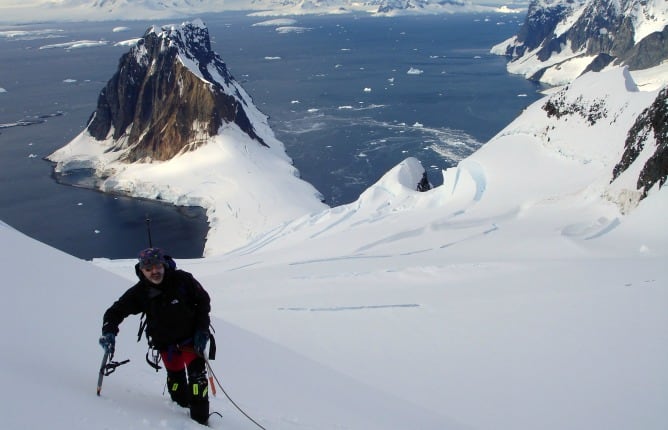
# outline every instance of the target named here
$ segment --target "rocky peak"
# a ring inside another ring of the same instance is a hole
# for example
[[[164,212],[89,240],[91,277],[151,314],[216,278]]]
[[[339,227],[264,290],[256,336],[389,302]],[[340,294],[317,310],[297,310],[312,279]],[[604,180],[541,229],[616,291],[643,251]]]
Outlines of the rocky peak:
[[[97,107],[88,123],[87,130],[91,136],[100,141],[113,140],[112,151],[123,151],[118,160],[127,162],[161,160],[167,160],[182,152],[196,149],[217,133],[223,124],[234,124],[262,145],[267,145],[257,133],[247,113],[251,99],[236,82],[219,56],[212,51],[208,30],[200,19],[178,26],[150,27],[132,50],[121,57],[117,71],[99,95]]]
[[[663,0],[531,0],[526,18],[517,35],[493,48],[493,52],[506,55],[511,58],[508,69],[522,72],[528,78],[554,84],[564,84],[543,76],[552,72],[563,76],[565,70],[572,70],[570,80],[589,70],[599,71],[610,64],[629,66],[632,71],[656,66],[668,58],[668,2]]]

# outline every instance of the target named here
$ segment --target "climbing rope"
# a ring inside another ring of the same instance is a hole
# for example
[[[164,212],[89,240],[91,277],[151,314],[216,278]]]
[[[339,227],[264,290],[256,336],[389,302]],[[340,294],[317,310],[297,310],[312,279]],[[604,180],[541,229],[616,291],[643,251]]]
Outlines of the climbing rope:
[[[220,383],[211,366],[208,359],[204,357],[209,373],[212,375],[215,381],[220,389],[226,397],[232,404],[235,408],[258,427],[263,430],[267,430],[251,417],[238,406],[228,394]]]
[[[259,428],[263,430],[267,429],[261,425],[250,416],[238,406],[225,390],[215,374],[213,370],[207,357],[203,355],[198,353],[191,347],[187,346],[185,347],[181,347],[181,350],[185,350],[193,352],[205,360],[206,366],[209,373],[213,378],[220,389],[226,397],[238,411],[244,415],[248,419],[252,422]],[[212,383],[212,390],[215,396],[215,387]]]

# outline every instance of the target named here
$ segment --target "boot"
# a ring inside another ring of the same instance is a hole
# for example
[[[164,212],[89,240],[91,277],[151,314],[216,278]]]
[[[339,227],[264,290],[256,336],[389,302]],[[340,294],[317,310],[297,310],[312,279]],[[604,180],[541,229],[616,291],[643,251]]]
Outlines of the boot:
[[[185,368],[184,370],[175,372],[173,371],[167,371],[167,387],[172,400],[182,407],[189,407],[189,396],[188,387]]]
[[[190,401],[190,415],[192,419],[201,424],[206,425],[208,421],[209,415],[208,384],[205,374],[202,378],[199,377],[195,380],[191,380],[190,385],[189,383],[191,396]]]

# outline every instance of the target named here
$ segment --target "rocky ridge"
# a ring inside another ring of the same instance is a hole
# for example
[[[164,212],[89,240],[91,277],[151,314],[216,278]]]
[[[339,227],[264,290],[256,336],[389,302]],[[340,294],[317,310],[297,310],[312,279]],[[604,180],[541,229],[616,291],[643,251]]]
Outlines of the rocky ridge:
[[[553,84],[563,84],[588,71],[599,71],[610,65],[626,65],[632,70],[645,69],[659,65],[668,58],[668,4],[663,0],[531,0],[524,23],[516,35],[494,47],[491,52],[508,56],[510,60],[508,68],[511,73],[519,73],[530,79]]]
[[[627,85],[632,93],[640,91],[627,71],[648,69],[661,66],[668,58],[668,3],[663,0],[532,0],[525,20],[517,35],[494,47],[491,52],[509,56],[508,70],[514,73],[521,73],[529,79],[565,86],[544,100],[541,108],[552,123],[548,130],[554,128],[559,122],[577,119],[584,127],[593,128],[602,123],[615,124],[620,113],[610,110],[609,89],[601,89],[600,96],[573,94],[571,84],[588,72],[597,72],[624,66]],[[663,187],[668,176],[666,93],[665,81],[654,102],[635,118],[626,129],[619,130],[626,135],[623,154],[610,156],[618,157],[610,174],[611,189],[608,198],[619,203],[622,212],[627,212],[638,204],[654,186]],[[623,174],[634,178],[636,190],[615,190],[615,181]]]
[[[668,87],[666,87],[658,95],[654,102],[638,116],[635,123],[629,131],[624,145],[625,149],[620,161],[614,168],[611,183],[615,180],[637,160],[641,158],[641,154],[646,150],[651,154],[647,157],[639,174],[636,186],[641,193],[641,198],[646,197],[648,192],[657,184],[660,188],[665,184],[668,177]]]

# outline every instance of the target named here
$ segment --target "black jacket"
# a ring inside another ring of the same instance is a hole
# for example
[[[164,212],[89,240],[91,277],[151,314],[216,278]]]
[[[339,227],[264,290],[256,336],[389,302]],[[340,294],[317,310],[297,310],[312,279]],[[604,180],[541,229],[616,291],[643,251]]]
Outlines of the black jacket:
[[[139,278],[138,282],[121,296],[104,314],[102,332],[118,334],[120,323],[128,316],[146,312],[146,332],[150,346],[160,349],[165,349],[173,345],[180,345],[190,343],[196,331],[209,332],[210,296],[190,273],[172,268],[166,268],[164,278],[160,285],[156,285],[145,278],[137,264],[135,270]]]

